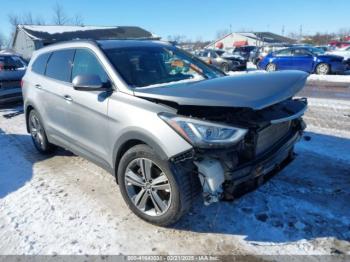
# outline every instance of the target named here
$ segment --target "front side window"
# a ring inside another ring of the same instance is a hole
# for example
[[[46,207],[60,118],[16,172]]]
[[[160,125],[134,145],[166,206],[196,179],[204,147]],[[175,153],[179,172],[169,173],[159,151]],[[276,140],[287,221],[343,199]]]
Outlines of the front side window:
[[[311,54],[308,50],[304,49],[295,49],[294,52],[294,56],[299,56],[300,58],[300,56],[304,57],[311,56]]]
[[[286,49],[278,51],[275,53],[275,56],[279,57],[292,56],[292,52],[291,49]]]
[[[211,78],[215,78],[220,76],[224,76],[224,73],[205,64],[205,63],[191,55],[179,49],[172,47],[153,46],[151,47],[145,46],[143,47],[132,47],[109,49],[105,50],[107,56],[118,72],[129,86],[133,88],[150,86],[155,85],[164,85],[180,81],[196,81]]]
[[[32,67],[32,71],[34,71],[36,73],[43,75],[45,74],[46,66],[49,56],[50,58],[51,53],[45,53],[43,54],[38,56],[34,62],[33,61]]]
[[[86,49],[77,49],[76,52],[74,59],[74,63],[72,71],[72,79],[77,76],[80,75],[98,75],[103,83],[105,83],[109,82],[109,78],[107,74],[102,66],[96,57],[93,53]]]
[[[64,50],[54,51],[48,61],[45,75],[51,78],[62,81],[66,82],[70,82],[71,76],[71,70],[73,62],[74,53],[74,49],[67,49],[69,50]]]

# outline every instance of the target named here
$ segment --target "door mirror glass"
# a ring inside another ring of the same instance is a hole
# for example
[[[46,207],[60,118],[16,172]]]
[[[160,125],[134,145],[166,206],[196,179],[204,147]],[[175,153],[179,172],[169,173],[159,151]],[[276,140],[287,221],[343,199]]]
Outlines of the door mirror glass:
[[[85,74],[87,75],[79,75],[75,76],[72,82],[73,84],[74,89],[82,91],[102,91],[102,89],[105,89],[103,84],[99,76],[97,75],[89,74]]]

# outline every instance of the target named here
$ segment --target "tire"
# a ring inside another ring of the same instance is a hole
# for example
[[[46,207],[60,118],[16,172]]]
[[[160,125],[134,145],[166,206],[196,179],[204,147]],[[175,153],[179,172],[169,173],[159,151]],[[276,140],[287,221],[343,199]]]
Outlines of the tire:
[[[190,209],[193,196],[191,184],[191,174],[182,170],[169,162],[161,159],[148,145],[136,145],[127,151],[121,158],[117,173],[120,190],[125,201],[131,210],[140,218],[150,223],[161,226],[169,226],[176,222]],[[156,189],[153,187],[158,187],[163,189]],[[160,199],[162,203],[157,205]],[[159,183],[154,181],[162,181]],[[147,169],[149,172],[147,176]]]
[[[227,63],[223,63],[222,65],[221,63],[221,70],[226,73],[230,71],[229,69],[229,65]]]
[[[41,154],[48,154],[53,152],[56,147],[48,141],[46,134],[41,117],[35,109],[32,109],[29,114],[28,123],[29,127],[29,131],[31,135],[32,140],[35,147]]]
[[[266,71],[268,72],[272,72],[276,71],[277,67],[276,68],[276,64],[272,63],[269,63],[266,67]]]
[[[325,75],[329,74],[331,70],[330,71],[330,66],[328,64],[324,63],[321,63],[317,65],[315,70],[316,74],[321,75]]]

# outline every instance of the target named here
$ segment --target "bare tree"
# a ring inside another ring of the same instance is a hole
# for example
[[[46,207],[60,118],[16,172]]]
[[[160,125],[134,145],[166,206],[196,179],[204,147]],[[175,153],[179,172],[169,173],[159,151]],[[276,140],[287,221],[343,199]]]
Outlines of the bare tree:
[[[218,30],[216,33],[216,39],[222,38],[223,37],[229,34],[230,32],[230,30],[228,29],[221,29],[223,30]]]
[[[57,2],[56,3],[53,7],[53,16],[54,14],[53,20],[54,24],[59,25],[64,25],[68,23],[69,21],[69,19],[65,13],[65,12],[62,6]]]
[[[178,43],[182,43],[186,41],[186,36],[182,35],[168,35],[167,39],[168,41],[172,41]]]
[[[13,28],[14,28],[18,27],[16,26],[22,23],[22,20],[19,15],[15,14],[9,14],[8,16],[8,20],[10,24]]]
[[[72,21],[73,19],[73,24],[77,26],[84,26],[84,20],[82,16],[78,14],[77,14],[73,17]]]
[[[4,35],[0,32],[0,50],[5,46],[6,40]]]

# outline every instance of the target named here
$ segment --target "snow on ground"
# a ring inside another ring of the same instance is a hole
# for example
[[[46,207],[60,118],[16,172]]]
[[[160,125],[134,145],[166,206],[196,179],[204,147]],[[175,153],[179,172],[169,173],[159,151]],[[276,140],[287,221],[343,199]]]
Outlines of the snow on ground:
[[[222,202],[205,207],[199,199],[195,202],[194,208],[173,228],[162,228],[145,223],[130,212],[124,203],[112,176],[93,164],[64,150],[59,150],[56,155],[41,157],[32,146],[30,138],[25,131],[23,114],[16,110],[0,110],[0,217],[0,254],[181,254],[329,254],[350,253],[350,210],[349,206],[350,192],[350,130],[345,126],[349,123],[350,103],[317,99],[310,99],[310,109],[304,117],[309,126],[305,136],[296,147],[297,157],[291,164],[258,189],[239,198],[232,202]],[[338,128],[342,133],[334,133]]]

